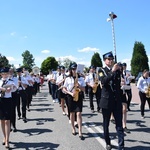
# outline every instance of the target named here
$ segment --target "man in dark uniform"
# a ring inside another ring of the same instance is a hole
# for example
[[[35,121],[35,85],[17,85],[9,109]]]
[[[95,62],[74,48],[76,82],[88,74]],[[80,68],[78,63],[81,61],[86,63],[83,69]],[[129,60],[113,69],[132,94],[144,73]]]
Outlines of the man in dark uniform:
[[[102,108],[103,122],[104,136],[106,143],[106,149],[109,150],[112,148],[111,145],[111,143],[109,135],[109,125],[111,113],[113,113],[116,123],[116,129],[118,136],[118,146],[119,144],[118,150],[124,150],[124,136],[122,124],[122,103],[120,95],[120,84],[121,80],[120,76],[119,65],[114,63],[113,59],[114,59],[112,52],[109,52],[103,55],[103,59],[105,64],[105,67],[104,68],[100,68],[99,73],[99,81],[100,79],[102,89],[101,94],[100,107]]]

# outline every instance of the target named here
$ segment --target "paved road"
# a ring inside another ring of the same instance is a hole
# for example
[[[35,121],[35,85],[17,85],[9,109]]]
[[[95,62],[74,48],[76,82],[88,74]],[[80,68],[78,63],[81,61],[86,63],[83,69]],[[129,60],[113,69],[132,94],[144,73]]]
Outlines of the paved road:
[[[85,138],[82,142],[79,138],[78,135],[74,136],[71,133],[71,126],[68,121],[67,117],[62,115],[61,108],[58,103],[53,103],[48,91],[47,83],[40,92],[42,93],[38,93],[36,97],[34,97],[32,102],[31,111],[27,113],[28,122],[24,124],[22,120],[17,120],[17,127],[18,131],[15,133],[11,132],[10,139],[10,145],[11,149],[26,150],[86,150],[104,150],[105,144],[103,139],[102,116],[101,114],[96,112],[92,114],[89,108],[89,101],[87,97],[84,102],[83,115],[83,134]],[[146,118],[141,120],[140,116],[139,105],[136,103],[132,103],[131,110],[133,111],[128,112],[128,118],[127,127],[131,130],[131,134],[125,134],[125,145],[127,150],[150,150],[150,112],[146,106],[145,114]],[[113,149],[116,150],[117,141],[117,137],[114,124],[110,123],[110,133],[114,147]],[[135,91],[133,94],[133,102],[136,102],[138,99],[137,94]],[[6,149],[0,143],[0,150]],[[2,133],[0,130],[0,138],[2,142]],[[94,101],[95,107],[96,109],[96,104]]]

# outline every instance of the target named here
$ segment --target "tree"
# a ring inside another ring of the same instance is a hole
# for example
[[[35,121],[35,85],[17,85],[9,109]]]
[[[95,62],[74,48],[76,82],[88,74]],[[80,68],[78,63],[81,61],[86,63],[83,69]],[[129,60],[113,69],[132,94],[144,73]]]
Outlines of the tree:
[[[36,59],[34,59],[32,54],[27,50],[26,51],[22,53],[23,61],[23,66],[21,66],[27,68],[30,72],[35,64],[34,61]]]
[[[93,56],[92,55],[91,64],[92,65],[96,67],[102,67],[102,63],[99,53],[95,52]]]
[[[137,76],[139,72],[143,72],[144,69],[148,69],[149,71],[148,59],[144,46],[141,42],[137,42],[137,40],[134,44],[133,52],[131,62],[131,71],[132,75]]]
[[[4,55],[3,57],[0,53],[0,68],[6,67],[10,67],[12,65],[10,65],[8,60]]]
[[[48,71],[53,69],[56,70],[58,65],[58,63],[54,57],[46,57],[48,58],[44,60],[41,65],[41,72],[46,75],[50,72]]]
[[[74,63],[74,61],[72,61],[68,58],[65,58],[63,61],[63,66],[64,64],[65,68],[69,68],[70,64]]]

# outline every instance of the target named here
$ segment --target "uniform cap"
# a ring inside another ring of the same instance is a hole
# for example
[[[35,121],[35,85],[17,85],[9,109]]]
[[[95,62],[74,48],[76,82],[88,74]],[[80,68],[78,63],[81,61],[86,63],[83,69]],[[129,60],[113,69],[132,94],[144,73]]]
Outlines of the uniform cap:
[[[65,67],[63,66],[61,66],[61,70],[65,70]]]
[[[72,69],[77,68],[77,64],[75,63],[73,63],[70,68]]]
[[[9,68],[7,67],[5,68],[1,68],[0,72],[2,73],[6,73],[9,72]]]
[[[92,65],[88,68],[91,69],[95,69],[95,66]]]
[[[108,52],[109,53],[105,53],[103,56],[103,60],[104,60],[108,58],[113,58],[114,60],[114,57],[112,53],[113,52]]]
[[[18,68],[17,67],[16,72],[22,72],[22,68]]]
[[[127,66],[127,64],[126,63],[122,63],[122,66]]]

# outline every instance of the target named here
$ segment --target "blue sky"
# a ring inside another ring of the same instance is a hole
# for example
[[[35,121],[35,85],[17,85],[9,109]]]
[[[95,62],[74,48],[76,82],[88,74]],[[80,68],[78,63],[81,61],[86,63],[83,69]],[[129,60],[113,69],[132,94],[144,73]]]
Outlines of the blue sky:
[[[112,32],[111,23],[106,21],[109,16],[109,12],[112,11],[118,16],[114,21],[116,45],[117,60],[128,64],[128,69],[130,69],[130,61],[132,57],[134,42],[138,41],[143,43],[147,54],[150,60],[150,26],[149,11],[150,1],[148,0],[140,1],[142,0],[10,0],[0,0],[0,53],[8,58],[10,63],[15,65],[16,67],[20,64],[22,64],[22,58],[21,54],[28,49],[35,59],[35,64],[40,67],[41,66],[41,62],[49,56],[52,56],[58,59],[68,58],[79,63],[87,65],[85,66],[90,66],[91,57],[95,52],[99,52],[101,59],[103,54],[113,50]]]

